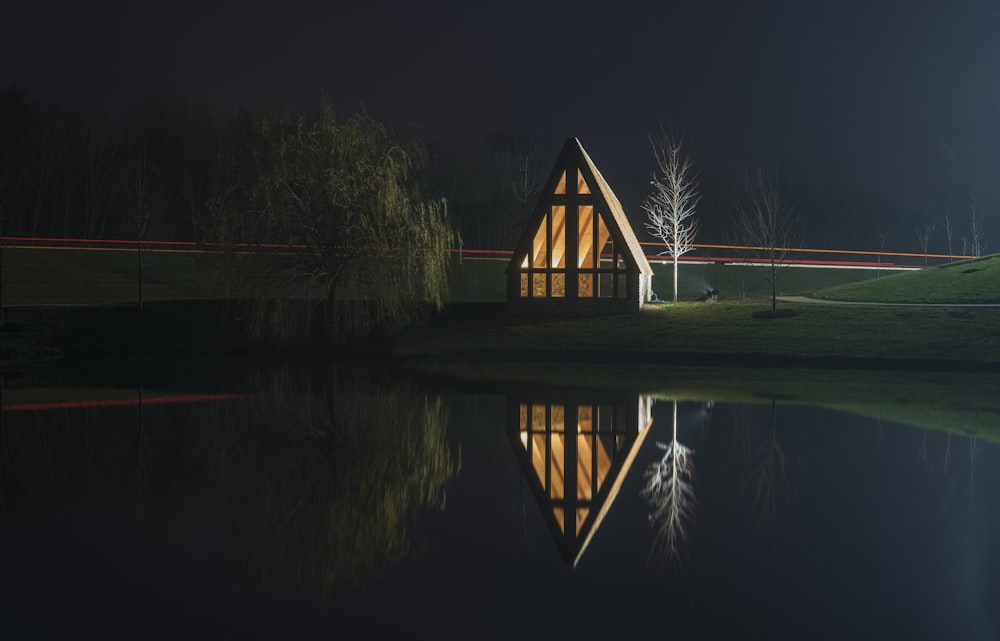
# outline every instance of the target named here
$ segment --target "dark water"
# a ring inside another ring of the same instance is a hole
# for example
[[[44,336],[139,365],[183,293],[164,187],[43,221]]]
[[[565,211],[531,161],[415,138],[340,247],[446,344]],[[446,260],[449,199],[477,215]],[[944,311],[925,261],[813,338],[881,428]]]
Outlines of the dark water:
[[[392,638],[541,638],[1000,639],[1000,448],[990,441],[768,399],[753,404],[677,403],[661,400],[601,391],[526,388],[483,392],[430,391],[420,385],[368,372],[282,369],[243,371],[215,388],[166,386],[136,388],[7,388],[0,440],[0,638]],[[649,483],[659,461],[662,485],[653,493]]]

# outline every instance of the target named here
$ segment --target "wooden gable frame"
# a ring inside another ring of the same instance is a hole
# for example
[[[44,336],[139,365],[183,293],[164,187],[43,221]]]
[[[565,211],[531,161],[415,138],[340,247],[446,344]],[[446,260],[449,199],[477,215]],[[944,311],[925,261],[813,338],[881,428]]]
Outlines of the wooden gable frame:
[[[514,311],[564,313],[591,313],[637,311],[650,298],[652,270],[617,198],[578,140],[570,137],[560,153],[507,268],[508,290],[508,309]]]

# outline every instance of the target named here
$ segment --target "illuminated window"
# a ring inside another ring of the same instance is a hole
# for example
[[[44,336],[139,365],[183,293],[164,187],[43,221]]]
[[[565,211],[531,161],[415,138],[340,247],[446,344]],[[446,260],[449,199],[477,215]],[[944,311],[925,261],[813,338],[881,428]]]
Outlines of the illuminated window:
[[[542,268],[546,267],[547,256],[546,249],[547,223],[549,217],[545,214],[535,234],[532,249],[532,266],[538,268]]]
[[[563,171],[553,194],[566,194],[566,173],[567,172]]]
[[[532,276],[532,297],[545,297],[547,294],[547,273],[534,273]]]
[[[551,274],[552,278],[552,297],[565,297],[566,293],[566,274],[561,272],[554,272]]]
[[[552,206],[551,242],[549,248],[549,253],[551,257],[551,267],[556,268],[565,268],[566,241],[566,232],[565,228],[566,218],[566,206]]]
[[[578,217],[578,257],[577,266],[583,268],[592,268],[596,267],[595,260],[595,254],[596,250],[594,240],[594,209],[592,205],[579,206]]]

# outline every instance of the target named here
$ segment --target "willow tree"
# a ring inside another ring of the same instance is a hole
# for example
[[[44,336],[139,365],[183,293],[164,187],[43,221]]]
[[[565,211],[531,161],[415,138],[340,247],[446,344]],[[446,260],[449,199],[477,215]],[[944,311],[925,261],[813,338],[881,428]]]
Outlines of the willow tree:
[[[211,203],[212,232],[228,250],[229,290],[246,303],[242,313],[252,336],[294,340],[320,326],[326,338],[340,341],[353,340],[419,321],[443,305],[447,292],[448,258],[455,237],[447,220],[446,202],[425,198],[419,184],[426,166],[426,152],[419,143],[399,140],[389,129],[362,112],[341,120],[326,103],[316,116],[265,113],[232,147],[238,150],[228,162],[236,166]]]

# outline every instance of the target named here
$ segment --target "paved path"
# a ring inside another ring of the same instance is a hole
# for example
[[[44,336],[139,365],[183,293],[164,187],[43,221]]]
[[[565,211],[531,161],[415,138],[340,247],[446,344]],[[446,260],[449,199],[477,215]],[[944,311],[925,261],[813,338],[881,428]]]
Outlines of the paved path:
[[[833,305],[885,306],[886,307],[931,307],[954,308],[1000,308],[1000,303],[894,303],[841,301],[818,299],[801,296],[777,296],[778,299],[785,302],[800,303],[809,303]]]

